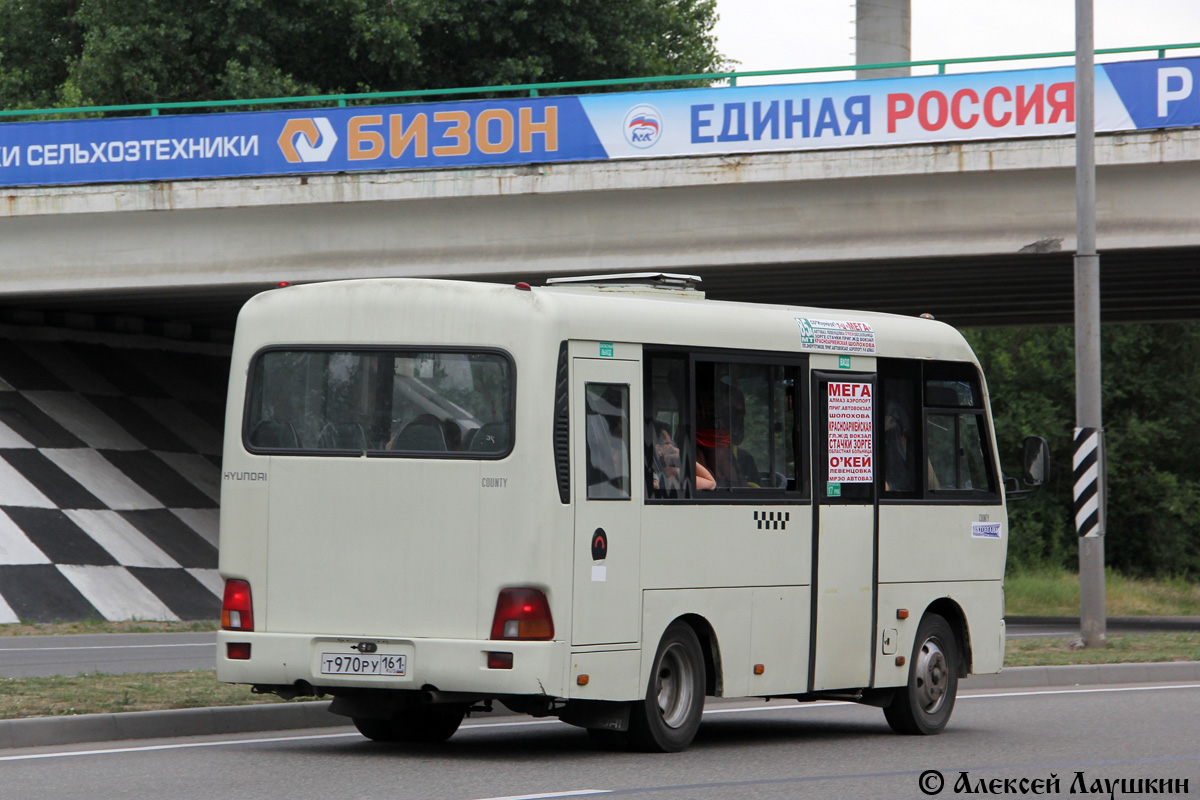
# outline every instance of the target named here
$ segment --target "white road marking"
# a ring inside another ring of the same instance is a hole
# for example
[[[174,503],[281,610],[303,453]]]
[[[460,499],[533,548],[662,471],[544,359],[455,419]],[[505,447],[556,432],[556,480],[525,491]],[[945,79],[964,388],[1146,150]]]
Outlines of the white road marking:
[[[32,760],[78,756],[123,754],[128,753],[161,751],[265,743],[271,743],[357,737],[361,738],[361,734],[354,733],[325,734],[302,736],[256,738],[208,742],[194,742],[160,745],[148,745],[103,749],[7,756],[0,756],[0,762]]]
[[[1014,692],[1001,692],[960,696],[956,699],[986,699],[996,697],[1013,697],[1070,694],[1086,694],[1149,691],[1155,691],[1200,688],[1200,684],[1176,684],[1163,686],[1140,686],[1105,688],[1051,689],[1033,689],[1028,691]]]
[[[0,763],[82,756],[107,755],[214,747],[308,741],[345,738],[361,738],[361,733],[351,732],[256,738],[252,737],[228,740],[154,745],[144,745],[88,750],[0,756]],[[1043,695],[1111,693],[1192,689],[1200,689],[1200,684],[1175,684],[1162,686],[1132,686],[1128,687],[1030,690],[987,694],[960,695],[957,700],[989,699],[999,697],[1027,697]],[[756,706],[705,710],[705,715],[783,711],[801,711],[812,708],[855,704],[842,701],[822,701],[794,705]],[[565,724],[555,720],[530,719],[503,723],[466,723],[461,730],[491,728]],[[567,792],[558,794],[519,796],[531,798],[569,796]],[[583,790],[589,793],[610,792],[614,790]],[[486,800],[512,800],[501,798],[489,798]]]
[[[586,789],[549,793],[516,795],[500,797],[484,798],[480,800],[542,800],[548,798],[570,797],[611,793],[613,790],[602,789],[600,790]]]
[[[483,728],[493,728],[510,727],[526,725],[532,726],[562,724],[559,719],[528,719],[509,722],[478,722],[476,723],[466,722],[461,730]]]
[[[703,714],[708,715],[739,713],[743,713],[751,711],[770,711],[785,710],[791,708],[813,708],[848,705],[856,705],[848,701],[819,701],[802,703],[795,706],[788,705],[783,701],[776,705],[729,708],[721,708],[706,710]]]

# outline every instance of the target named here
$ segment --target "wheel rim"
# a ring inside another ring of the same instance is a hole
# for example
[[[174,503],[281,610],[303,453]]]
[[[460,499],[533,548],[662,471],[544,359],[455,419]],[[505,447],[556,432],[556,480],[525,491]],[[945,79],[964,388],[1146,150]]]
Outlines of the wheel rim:
[[[693,667],[685,649],[680,643],[673,643],[664,651],[656,676],[656,693],[658,706],[664,723],[671,728],[679,728],[685,723],[693,704],[694,678]]]
[[[921,709],[928,714],[936,714],[945,701],[949,672],[945,655],[936,639],[931,638],[925,641],[920,650],[915,670],[916,694]]]

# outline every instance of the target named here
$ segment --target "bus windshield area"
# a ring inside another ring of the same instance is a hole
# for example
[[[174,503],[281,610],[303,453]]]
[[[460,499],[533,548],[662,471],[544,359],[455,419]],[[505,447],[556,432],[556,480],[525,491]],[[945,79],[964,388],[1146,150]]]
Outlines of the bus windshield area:
[[[243,437],[250,452],[285,452],[316,455],[363,454],[374,456],[408,456],[499,458],[511,451],[514,413],[514,380],[512,363],[505,354],[491,351],[410,350],[269,349],[257,354],[251,370]]]

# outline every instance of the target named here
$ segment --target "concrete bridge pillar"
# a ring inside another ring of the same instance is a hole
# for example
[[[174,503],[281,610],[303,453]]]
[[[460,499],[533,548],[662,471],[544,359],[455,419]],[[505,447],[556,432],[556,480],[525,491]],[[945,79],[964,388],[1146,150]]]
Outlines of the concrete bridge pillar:
[[[856,0],[856,65],[903,62],[911,60],[911,0]],[[909,76],[909,68],[892,68],[888,69],[859,71],[856,75],[860,79],[864,79]]]

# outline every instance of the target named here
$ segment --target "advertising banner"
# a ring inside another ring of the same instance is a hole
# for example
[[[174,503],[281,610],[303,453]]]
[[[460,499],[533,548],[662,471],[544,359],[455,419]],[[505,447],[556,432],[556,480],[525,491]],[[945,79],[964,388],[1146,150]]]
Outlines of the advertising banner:
[[[875,335],[872,327],[868,323],[837,320],[829,320],[809,318],[795,318],[800,328],[802,349],[818,352],[845,352],[871,355],[875,353]]]
[[[828,386],[828,482],[833,483],[869,483],[874,480],[872,443],[873,429],[873,401],[871,384],[854,382],[829,382]]]
[[[0,185],[89,183],[339,172],[390,169],[417,169],[605,159],[606,155],[576,98],[508,100],[289,111],[146,117],[56,122],[0,124]]]
[[[1056,68],[823,83],[661,91],[283,111],[155,116],[73,121],[0,123],[0,186],[146,181],[406,169],[452,168],[655,157],[715,155],[1066,135],[1074,133],[1074,68]],[[1200,57],[1097,64],[1095,80],[1097,131],[1106,132],[1200,125]]]

